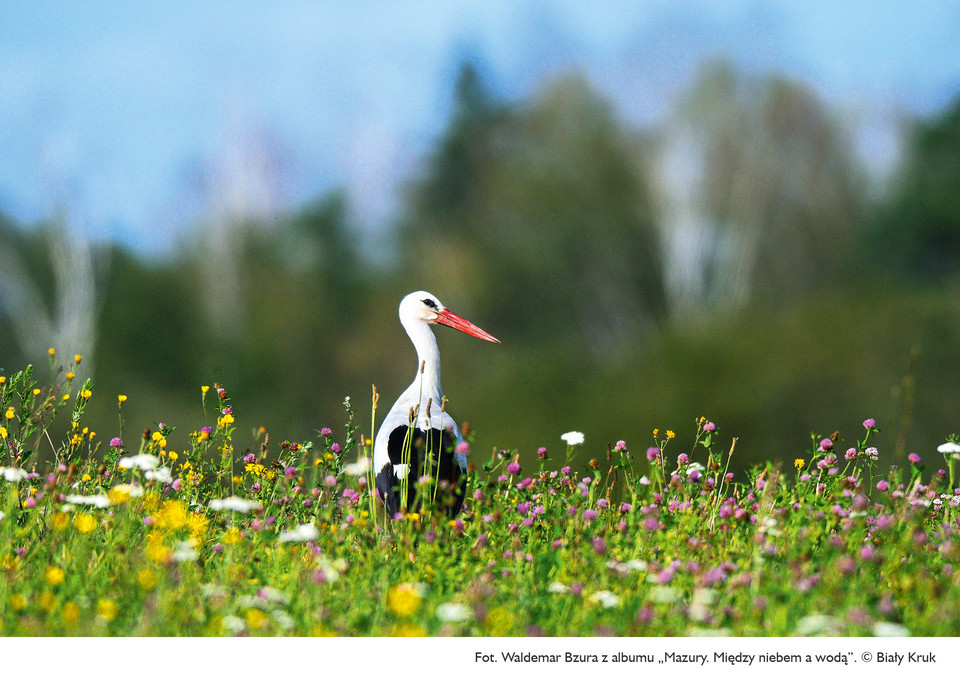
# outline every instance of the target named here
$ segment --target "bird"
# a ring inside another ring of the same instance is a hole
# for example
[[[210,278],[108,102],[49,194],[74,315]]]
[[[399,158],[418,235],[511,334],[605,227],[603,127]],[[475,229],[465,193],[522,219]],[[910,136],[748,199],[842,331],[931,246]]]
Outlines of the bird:
[[[467,465],[465,454],[466,443],[455,421],[445,410],[445,397],[441,388],[439,347],[430,325],[438,324],[450,327],[485,341],[500,343],[498,339],[444,306],[437,297],[426,291],[414,291],[400,301],[399,319],[416,349],[418,358],[417,373],[409,387],[401,394],[383,420],[374,442],[373,464],[376,486],[387,513],[391,518],[402,512],[415,510],[425,502],[418,500],[417,482],[427,475],[420,493],[430,495],[430,490],[449,515],[454,516],[462,506]]]

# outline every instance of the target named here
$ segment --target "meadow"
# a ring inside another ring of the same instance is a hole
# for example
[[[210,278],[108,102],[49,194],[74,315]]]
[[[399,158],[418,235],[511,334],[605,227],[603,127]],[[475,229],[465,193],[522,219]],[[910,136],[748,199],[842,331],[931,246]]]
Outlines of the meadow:
[[[494,636],[879,635],[948,636],[960,634],[958,490],[954,466],[960,455],[955,439],[904,456],[881,470],[875,440],[881,428],[872,418],[794,449],[803,455],[731,471],[737,441],[706,417],[689,417],[672,426],[650,427],[648,445],[572,432],[564,434],[565,453],[522,454],[506,448],[472,456],[465,506],[454,519],[429,506],[388,521],[370,490],[369,434],[374,434],[376,402],[345,399],[343,419],[306,436],[274,436],[235,413],[226,387],[197,386],[195,426],[125,426],[121,394],[114,425],[87,426],[83,414],[96,386],[81,379],[82,358],[61,361],[51,349],[49,370],[27,369],[0,379],[0,632],[3,636],[448,635]]]

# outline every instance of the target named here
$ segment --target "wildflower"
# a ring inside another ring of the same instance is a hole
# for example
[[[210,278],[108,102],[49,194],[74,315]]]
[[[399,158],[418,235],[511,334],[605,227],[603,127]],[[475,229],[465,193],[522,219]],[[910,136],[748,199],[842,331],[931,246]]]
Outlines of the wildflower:
[[[81,390],[79,394],[82,399],[90,399],[92,396],[92,391],[88,389],[84,388],[86,389]]]
[[[24,469],[20,469],[11,467],[7,467],[2,470],[4,479],[9,482],[17,482],[22,480],[27,477],[27,473]]]
[[[107,508],[110,504],[109,497],[106,495],[67,495],[65,501],[70,504],[90,505],[99,508]]]
[[[349,476],[361,476],[366,474],[370,468],[371,462],[368,457],[364,457],[355,462],[344,467],[344,473]]]
[[[5,439],[8,437],[8,433],[6,428],[2,426],[0,426],[0,439]]]
[[[45,571],[44,577],[47,584],[53,586],[57,586],[63,583],[65,579],[65,572],[61,568],[53,566],[48,566]]]
[[[794,462],[794,466],[798,469],[802,469],[805,465],[805,459],[801,458],[797,458]]]
[[[78,605],[72,601],[68,601],[63,606],[61,610],[62,616],[65,622],[70,623],[76,622],[79,617],[80,609]]]
[[[123,448],[123,443],[120,437],[114,437],[109,441],[109,446],[113,448]]]
[[[625,441],[621,440],[620,440],[616,443],[615,448],[615,450],[619,452],[625,451],[627,447]]]
[[[919,464],[922,460],[920,456],[918,454],[914,453],[910,453],[908,456],[908,460],[913,464]]]
[[[97,527],[97,521],[95,517],[88,513],[81,513],[76,516],[74,520],[74,526],[76,530],[83,534],[88,534],[93,532]]]
[[[140,454],[135,456],[121,458],[118,462],[119,467],[125,469],[131,469],[135,467],[144,471],[151,471],[157,468],[159,464],[159,458],[151,454]],[[155,433],[154,436],[159,436],[159,433]]]
[[[852,447],[845,451],[845,459],[849,461],[856,459],[857,455],[857,449]]]
[[[38,602],[39,605],[44,611],[49,612],[55,608],[56,604],[56,596],[47,590],[40,595]]]
[[[209,393],[210,386],[208,385],[202,385],[201,387],[201,391],[203,395],[207,394],[208,391]]]
[[[583,516],[585,520],[590,521],[596,519],[597,515],[596,511],[592,509],[587,509],[583,512]]]
[[[646,454],[648,461],[654,461],[660,456],[660,452],[659,448],[655,447],[648,447]]]
[[[708,422],[704,424],[703,429],[704,431],[709,433],[715,431],[716,427],[714,423],[710,421],[708,421]]]
[[[48,355],[52,357],[53,356],[56,354],[55,348],[51,347],[48,350]]]
[[[877,490],[881,491],[882,492],[888,490],[889,486],[889,483],[885,480],[879,480],[876,486]]]
[[[541,446],[537,450],[537,455],[539,460],[544,461],[548,458],[548,453],[546,447]]]
[[[421,603],[423,593],[423,589],[418,584],[404,583],[390,588],[387,593],[386,600],[387,609],[396,616],[403,618],[409,617],[417,611]]]
[[[863,421],[863,425],[866,429],[871,430],[876,427],[876,420],[872,418],[869,418]]]
[[[584,444],[585,437],[583,433],[578,431],[571,431],[561,435],[561,439],[569,446],[574,446]]]
[[[137,582],[141,588],[147,591],[151,590],[156,586],[158,579],[157,573],[152,568],[144,568],[139,571],[137,575]]]
[[[109,622],[115,619],[118,613],[118,608],[115,602],[110,599],[99,599],[97,603],[97,615],[108,622]]]
[[[225,414],[218,418],[217,424],[221,427],[225,427],[233,424],[235,420],[232,414]]]
[[[874,461],[878,460],[879,454],[879,450],[875,447],[866,447],[865,452],[866,456],[870,458],[873,462]]]
[[[194,546],[193,541],[181,541],[177,542],[172,557],[172,561],[182,562],[193,561],[199,558],[199,556]]]
[[[162,507],[156,514],[156,522],[159,527],[173,530],[177,530],[183,528],[187,525],[187,511],[185,503],[179,500],[167,500]]]
[[[666,436],[668,440],[671,440],[675,438],[675,432],[671,430],[667,430],[666,432]]]
[[[5,413],[5,416],[7,420],[12,420],[15,416],[15,410],[13,406],[9,406]]]
[[[240,543],[243,538],[242,533],[235,527],[231,527],[226,530],[223,538],[223,542],[228,545],[235,545]]]
[[[235,496],[232,496],[225,499],[214,499],[209,501],[209,507],[211,510],[218,511],[224,510],[242,513],[247,513],[257,510],[261,506],[258,501],[246,499]]]
[[[879,621],[873,624],[873,635],[877,637],[910,637],[911,633],[905,626],[898,624],[883,621]]]
[[[279,538],[279,542],[303,542],[313,540],[317,538],[319,534],[318,529],[311,523],[305,523],[292,530],[287,530],[280,533]]]
[[[819,444],[820,451],[827,452],[832,451],[834,445],[833,441],[829,438],[823,438]]]
[[[169,467],[164,466],[154,470],[147,470],[144,475],[147,480],[160,482],[163,483],[168,484],[172,482],[173,478]]]
[[[462,604],[454,603],[445,603],[438,606],[435,613],[438,619],[443,622],[458,622],[470,620],[474,615],[469,607]]]
[[[960,460],[960,445],[952,441],[949,441],[937,447],[938,452],[955,460]]]
[[[620,598],[613,592],[606,590],[600,590],[593,593],[587,600],[593,603],[597,603],[606,608],[611,608],[619,606],[621,602]]]
[[[520,472],[521,468],[518,462],[510,462],[507,467],[507,471],[512,474],[515,475]]]

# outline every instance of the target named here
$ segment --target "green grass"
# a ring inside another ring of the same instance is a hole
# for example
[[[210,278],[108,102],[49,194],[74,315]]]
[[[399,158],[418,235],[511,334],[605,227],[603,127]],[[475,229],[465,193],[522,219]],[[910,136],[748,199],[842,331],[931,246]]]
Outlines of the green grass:
[[[51,354],[51,384],[38,386],[32,368],[0,382],[0,508],[0,635],[686,635],[717,632],[730,635],[877,634],[954,635],[960,633],[957,563],[960,543],[950,472],[939,476],[932,447],[926,470],[908,461],[880,473],[870,455],[877,429],[865,426],[858,441],[822,448],[819,436],[795,451],[806,456],[727,475],[732,442],[703,417],[652,434],[648,445],[619,445],[611,451],[593,441],[511,467],[515,452],[474,455],[465,508],[453,521],[430,508],[388,522],[366,488],[363,461],[370,447],[359,435],[349,402],[347,426],[288,441],[237,426],[224,388],[198,389],[197,425],[186,428],[124,426],[121,397],[115,427],[86,427],[83,414],[94,384],[75,385],[79,363],[57,370]],[[584,474],[569,471],[573,459],[590,462]]]

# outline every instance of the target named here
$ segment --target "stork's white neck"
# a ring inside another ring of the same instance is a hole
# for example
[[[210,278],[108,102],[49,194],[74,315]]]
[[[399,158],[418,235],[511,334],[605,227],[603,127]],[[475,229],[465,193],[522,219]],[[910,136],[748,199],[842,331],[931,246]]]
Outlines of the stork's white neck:
[[[417,373],[413,383],[421,388],[421,401],[425,403],[429,397],[433,397],[435,402],[443,397],[440,376],[440,363],[439,350],[435,336],[426,322],[418,319],[407,321],[401,321],[415,347],[418,356]]]

